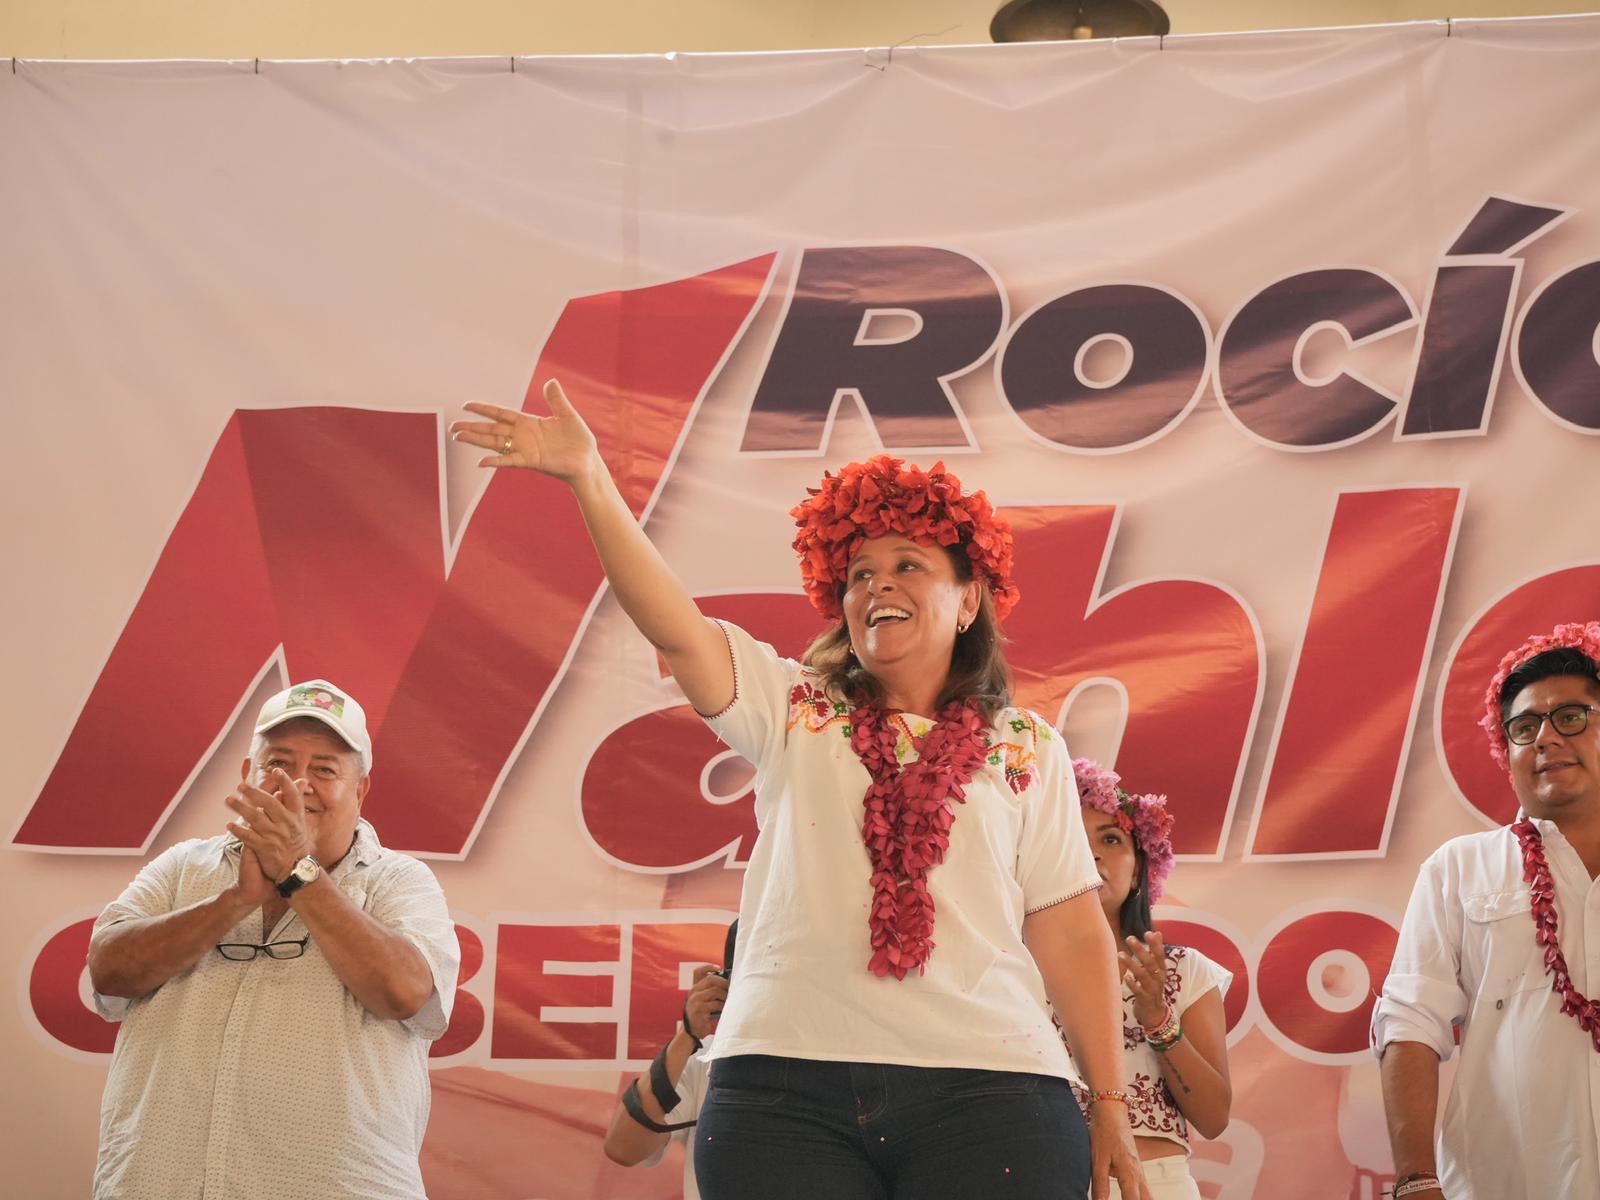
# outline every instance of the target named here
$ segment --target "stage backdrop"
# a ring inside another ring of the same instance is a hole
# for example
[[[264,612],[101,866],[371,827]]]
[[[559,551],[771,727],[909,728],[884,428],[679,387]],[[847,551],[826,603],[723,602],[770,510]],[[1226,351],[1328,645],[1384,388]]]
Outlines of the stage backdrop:
[[[435,1200],[677,1196],[678,1167],[626,1172],[602,1160],[600,1136],[619,1086],[671,1031],[690,964],[714,955],[755,836],[747,775],[702,728],[611,598],[564,489],[526,474],[488,476],[442,430],[465,400],[540,408],[536,384],[557,375],[594,427],[630,504],[703,605],[797,653],[819,624],[799,593],[787,511],[826,468],[882,450],[948,465],[1010,512],[1024,600],[1009,625],[1020,696],[1138,789],[1170,794],[1182,858],[1161,922],[1227,966],[1234,1123],[1195,1160],[1208,1197],[1373,1197],[1391,1171],[1366,1025],[1418,862],[1444,839],[1506,820],[1513,804],[1473,725],[1492,662],[1527,631],[1600,614],[1594,511],[1600,425],[1600,17],[1098,43],[736,56],[318,63],[7,64],[0,67],[0,457],[8,582],[0,601],[6,837],[0,953],[13,980],[0,1022],[9,1193],[32,1198],[82,1196],[93,1164],[98,1097],[115,1032],[85,1007],[88,923],[148,858],[178,840],[220,832],[255,707],[287,680],[326,675],[363,699],[378,734],[369,814],[388,844],[431,858],[461,926],[465,955],[453,1026],[438,1046],[425,1170]]]

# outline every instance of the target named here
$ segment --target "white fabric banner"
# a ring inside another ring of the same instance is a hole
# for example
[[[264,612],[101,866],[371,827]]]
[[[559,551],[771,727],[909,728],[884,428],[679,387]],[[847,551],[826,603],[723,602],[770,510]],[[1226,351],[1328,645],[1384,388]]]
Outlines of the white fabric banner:
[[[1446,838],[1506,820],[1515,805],[1474,724],[1494,661],[1530,631],[1600,615],[1591,501],[1600,413],[1600,17],[1579,17],[1097,43],[753,55],[359,63],[43,64],[0,69],[0,384],[5,398],[0,460],[11,583],[0,598],[0,667],[13,695],[0,735],[11,776],[1,952],[16,982],[0,1023],[17,1195],[84,1195],[112,1029],[84,1005],[87,923],[149,857],[181,839],[220,832],[255,708],[288,678],[331,677],[362,699],[378,732],[369,815],[388,844],[432,858],[467,944],[454,1025],[437,1049],[425,1175],[435,1200],[678,1195],[677,1170],[622,1171],[599,1152],[618,1086],[672,1030],[688,963],[717,958],[755,831],[745,775],[698,724],[606,592],[569,496],[534,477],[489,479],[442,428],[469,399],[540,409],[536,383],[561,376],[653,539],[704,604],[796,653],[820,624],[800,594],[787,512],[826,469],[882,451],[950,468],[1011,512],[1023,601],[1008,625],[1021,701],[1060,723],[1074,752],[1114,764],[1132,789],[1170,795],[1181,859],[1158,919],[1229,968],[1233,1124],[1193,1162],[1208,1197],[1375,1196],[1393,1177],[1366,1025],[1418,863]]]

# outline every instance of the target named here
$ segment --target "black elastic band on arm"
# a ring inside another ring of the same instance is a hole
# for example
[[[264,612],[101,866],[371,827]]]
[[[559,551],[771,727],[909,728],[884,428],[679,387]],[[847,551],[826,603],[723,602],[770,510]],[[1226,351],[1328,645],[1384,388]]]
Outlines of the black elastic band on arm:
[[[649,1078],[652,1092],[663,1113],[668,1114],[680,1104],[682,1098],[667,1075],[666,1062],[667,1047],[664,1045],[649,1067]]]
[[[621,1096],[624,1108],[630,1117],[638,1124],[656,1133],[668,1133],[695,1125],[696,1121],[663,1124],[652,1119],[644,1110],[637,1089],[638,1080],[633,1080]]]

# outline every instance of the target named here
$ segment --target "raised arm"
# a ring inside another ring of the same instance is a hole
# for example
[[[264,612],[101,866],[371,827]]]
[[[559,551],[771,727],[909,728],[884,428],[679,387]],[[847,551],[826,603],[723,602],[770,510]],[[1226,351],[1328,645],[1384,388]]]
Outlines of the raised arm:
[[[1162,1076],[1178,1106],[1195,1130],[1207,1138],[1219,1138],[1230,1120],[1231,1086],[1227,1059],[1224,1011],[1221,992],[1214,988],[1193,1000],[1182,1014],[1177,1041],[1157,1054]],[[1147,1031],[1159,1029],[1168,1012],[1165,991],[1167,962],[1162,934],[1152,931],[1142,940],[1127,936],[1119,953],[1119,964],[1133,996],[1133,1015]]]
[[[648,640],[661,652],[688,701],[700,712],[710,714],[724,710],[734,697],[734,671],[723,631],[702,615],[689,594],[639,527],[598,452],[595,438],[556,381],[550,380],[543,393],[552,415],[541,417],[492,405],[469,403],[464,408],[483,420],[454,422],[450,431],[455,440],[490,451],[478,464],[484,467],[533,469],[570,485],[608,580],[625,612]]]
[[[1127,1087],[1123,1051],[1121,992],[1114,941],[1093,891],[1027,915],[1023,925],[1024,940],[1040,970],[1048,996],[1059,1017],[1074,1061],[1079,1065],[1092,1092],[1122,1091]],[[1150,1200],[1128,1118],[1127,1104],[1103,1099],[1091,1104],[1092,1200],[1107,1200],[1110,1179],[1115,1177],[1124,1200]]]

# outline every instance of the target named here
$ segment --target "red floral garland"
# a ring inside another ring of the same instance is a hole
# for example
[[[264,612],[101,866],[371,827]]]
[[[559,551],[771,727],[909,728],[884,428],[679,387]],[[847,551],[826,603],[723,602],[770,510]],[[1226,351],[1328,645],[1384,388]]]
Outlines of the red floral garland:
[[[976,701],[969,699],[948,704],[930,730],[915,742],[919,759],[902,767],[895,756],[899,733],[886,710],[868,705],[853,710],[851,744],[873,780],[865,795],[862,833],[872,867],[873,900],[868,919],[872,952],[868,968],[879,978],[891,973],[900,981],[914,968],[924,972],[933,948],[935,905],[926,880],[931,869],[945,860],[957,803],[964,803],[964,788],[984,763],[987,753],[984,720]]]
[[[1537,943],[1545,949],[1545,971],[1552,976],[1552,989],[1561,999],[1561,1013],[1573,1016],[1584,1030],[1589,1033],[1596,1050],[1600,1052],[1600,1002],[1586,997],[1573,986],[1558,940],[1558,919],[1554,904],[1555,889],[1545,856],[1541,834],[1531,821],[1525,817],[1511,827],[1522,848],[1525,880],[1532,886],[1532,914],[1535,925]]]

